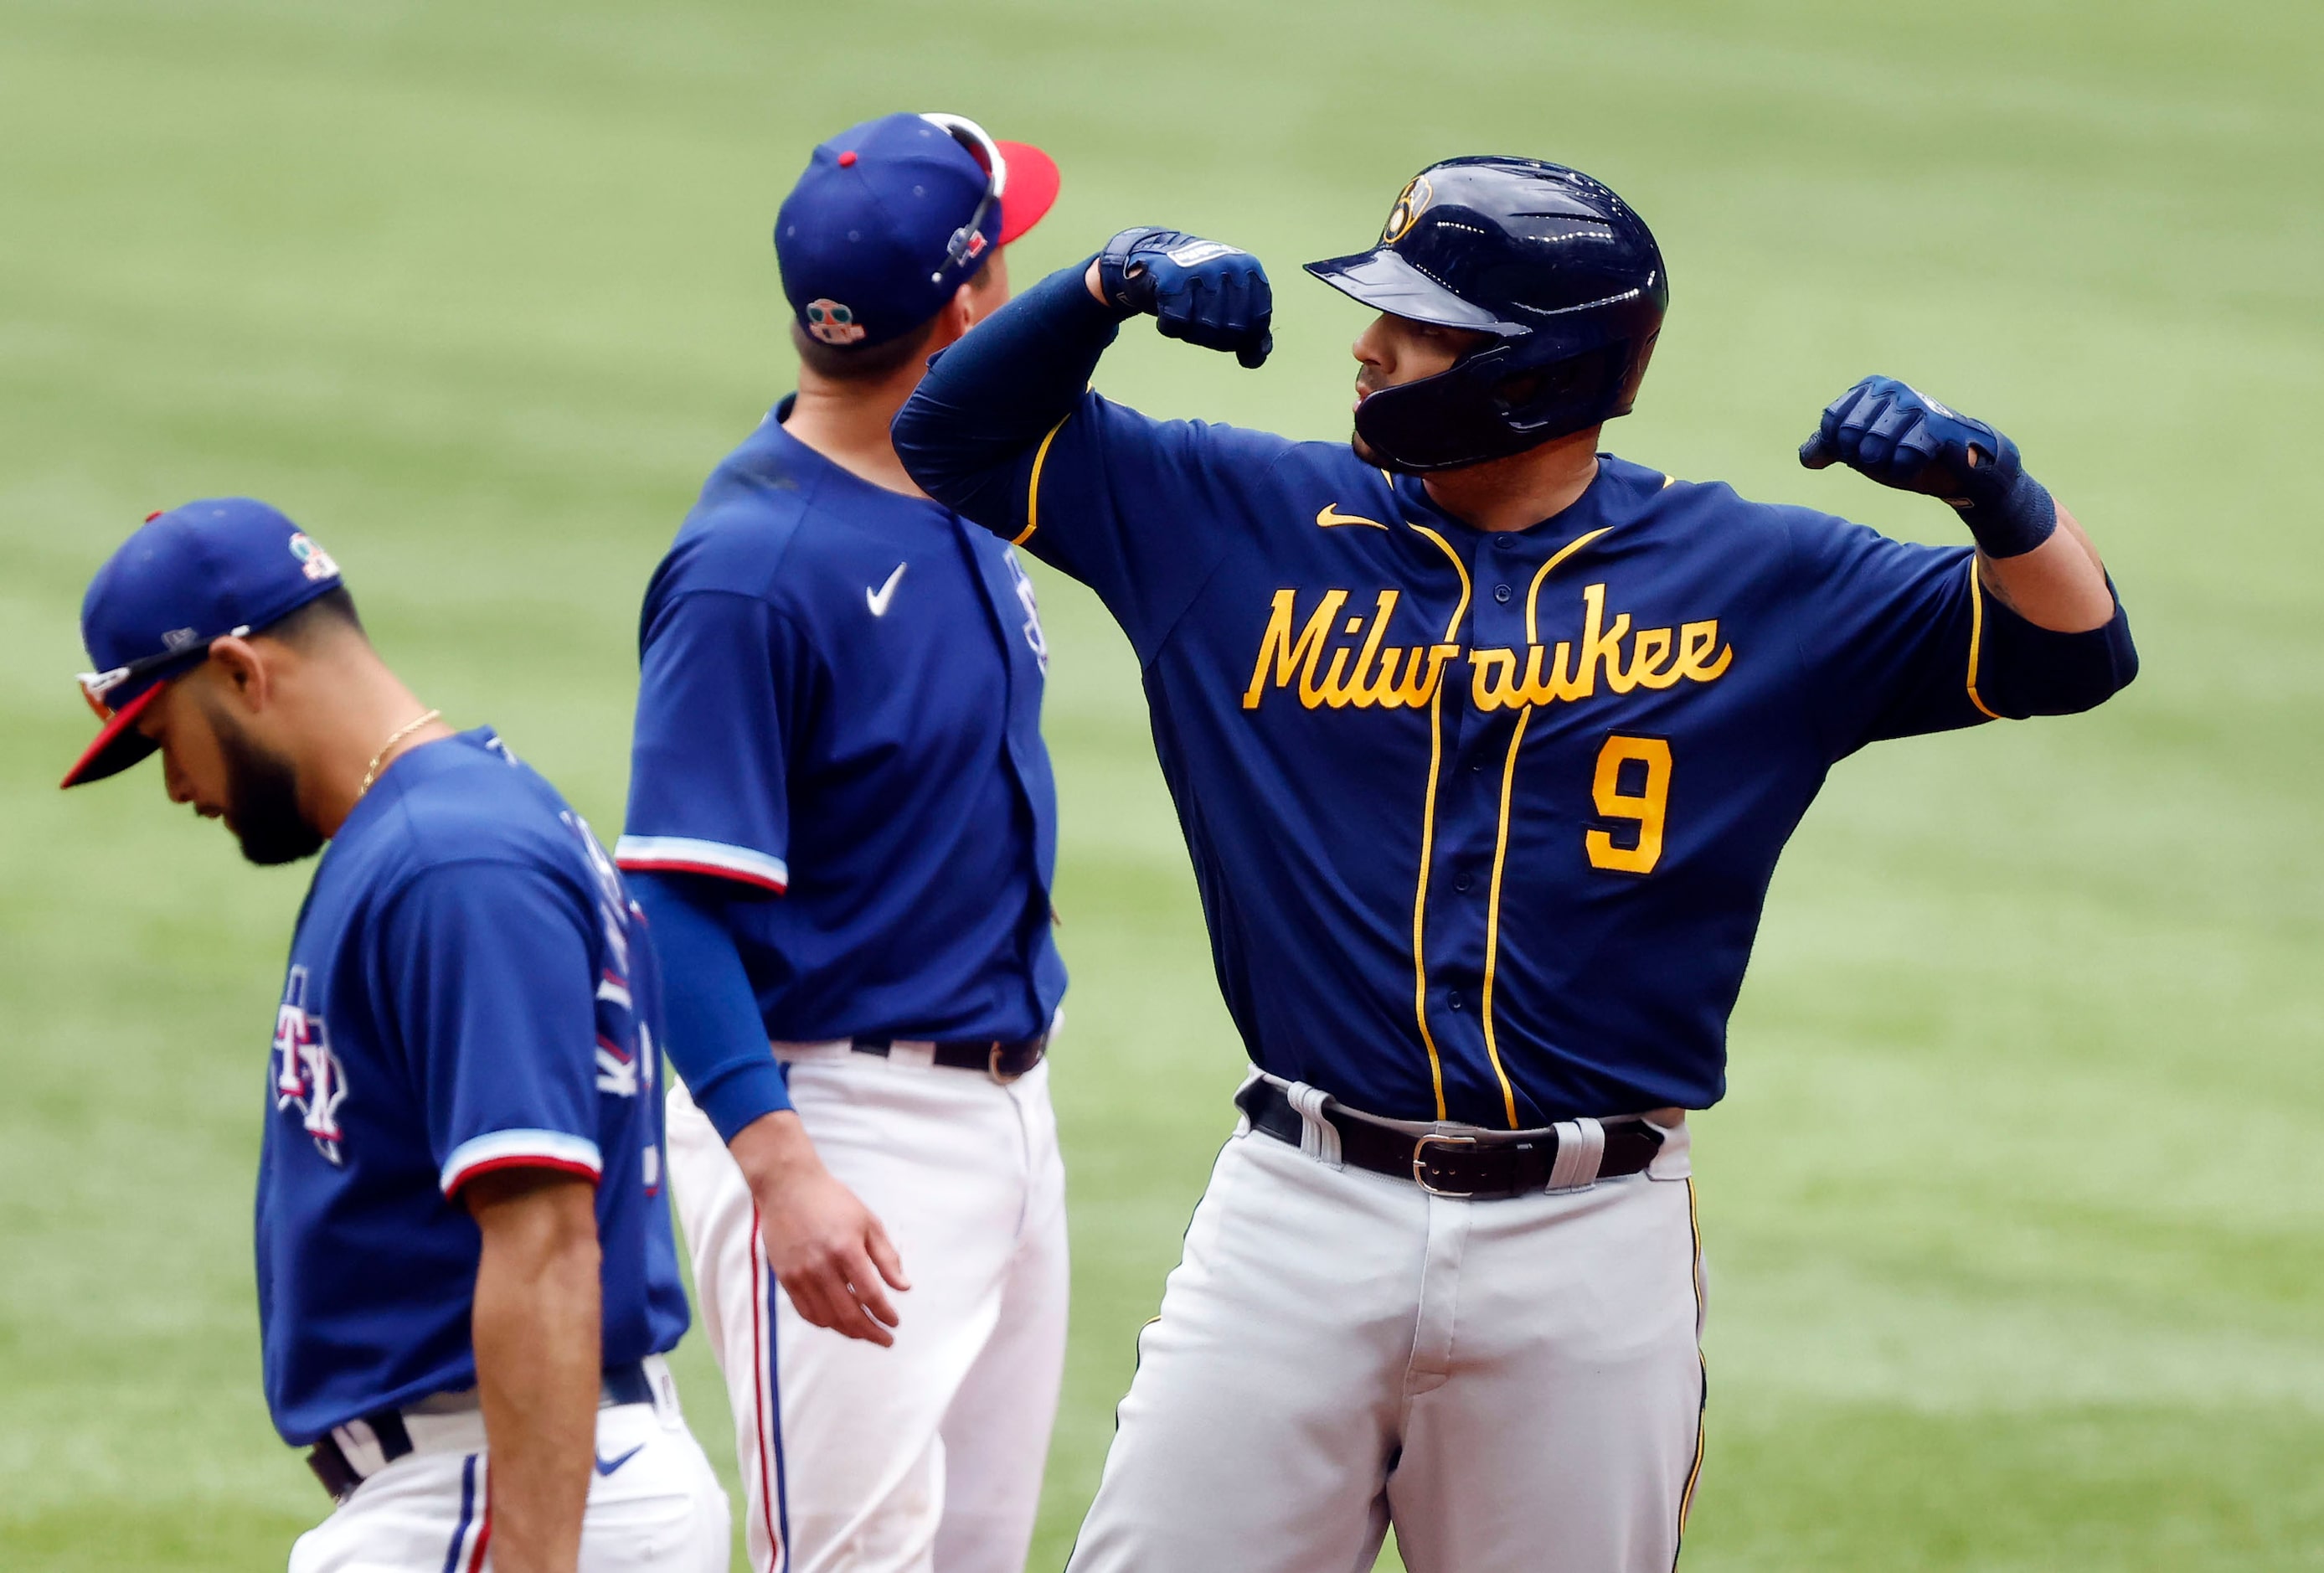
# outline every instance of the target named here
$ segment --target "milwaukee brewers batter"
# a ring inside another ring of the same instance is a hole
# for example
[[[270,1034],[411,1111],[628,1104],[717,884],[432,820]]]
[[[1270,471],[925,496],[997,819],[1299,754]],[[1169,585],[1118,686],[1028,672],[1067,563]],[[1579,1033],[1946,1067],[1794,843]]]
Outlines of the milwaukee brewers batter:
[[[1518,158],[1462,158],[1430,168],[1404,189],[1377,247],[1309,270],[1380,313],[1355,342],[1358,400],[1351,446],[1146,418],[1085,389],[1122,319],[1150,310],[1166,334],[1261,363],[1269,349],[1270,286],[1247,253],[1166,230],[1125,231],[1088,264],[1052,276],[945,354],[898,417],[897,450],[927,493],[1094,588],[1139,654],[1159,757],[1188,838],[1223,993],[1255,1067],[1153,1326],[1072,1566],[1079,1573],[1365,1568],[1390,1522],[1414,1569],[1644,1573],[1673,1565],[1702,1453],[1701,1287],[1684,1115],[1722,1096],[1725,1034],[1775,860],[1833,763],[1874,740],[2096,706],[2135,673],[2125,619],[2087,536],[2024,470],[2010,441],[1895,381],[1868,379],[1831,405],[1801,457],[1951,502],[1976,547],[1911,546],[1808,508],[1766,505],[1596,451],[1600,424],[1630,410],[1668,300],[1664,261],[1644,221],[1604,185],[1566,168]]]
[[[171,798],[226,822],[253,863],[293,863],[329,845],[299,915],[273,1032],[255,1217],[264,1391],[280,1434],[300,1447],[339,1505],[292,1550],[291,1573],[706,1573],[726,1567],[730,1525],[724,1497],[682,1418],[663,1358],[687,1324],[661,1178],[654,955],[611,860],[558,794],[485,728],[456,735],[400,682],[366,639],[332,558],[278,511],[247,498],[193,502],[148,520],[95,577],[82,608],[84,641],[101,671],[81,680],[106,723],[63,784],[113,775],[159,750]]]

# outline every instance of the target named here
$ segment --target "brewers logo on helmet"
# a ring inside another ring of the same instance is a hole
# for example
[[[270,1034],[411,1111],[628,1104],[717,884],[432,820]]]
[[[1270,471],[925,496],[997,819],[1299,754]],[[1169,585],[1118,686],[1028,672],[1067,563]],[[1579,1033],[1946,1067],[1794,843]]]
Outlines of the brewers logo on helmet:
[[[1393,207],[1382,231],[1379,245],[1383,246],[1391,245],[1410,231],[1419,214],[1428,207],[1433,198],[1433,189],[1426,175],[1416,175],[1403,190]]]

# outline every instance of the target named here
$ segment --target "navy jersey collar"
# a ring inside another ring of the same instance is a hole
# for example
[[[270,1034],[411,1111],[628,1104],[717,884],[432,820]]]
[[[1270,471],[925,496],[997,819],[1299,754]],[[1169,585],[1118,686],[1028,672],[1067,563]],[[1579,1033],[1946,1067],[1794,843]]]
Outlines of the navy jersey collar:
[[[1498,532],[1480,530],[1443,510],[1428,494],[1422,477],[1407,474],[1391,477],[1391,488],[1409,518],[1418,518],[1473,546],[1492,534],[1505,534],[1519,541],[1549,541],[1553,544],[1619,523],[1632,514],[1632,504],[1662,485],[1661,476],[1602,451],[1597,453],[1598,470],[1582,493],[1563,509],[1517,532]]]
[[[797,392],[785,394],[762,422],[761,434],[767,448],[799,482],[836,487],[852,508],[869,504],[881,504],[934,521],[950,522],[954,516],[951,511],[927,497],[913,497],[890,490],[853,473],[788,432],[783,423],[797,404]]]

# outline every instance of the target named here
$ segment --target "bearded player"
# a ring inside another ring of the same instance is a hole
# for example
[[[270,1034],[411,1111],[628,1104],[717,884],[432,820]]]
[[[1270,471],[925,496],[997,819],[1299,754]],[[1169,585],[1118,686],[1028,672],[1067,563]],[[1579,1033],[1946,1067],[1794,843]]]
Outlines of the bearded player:
[[[1034,289],[942,357],[898,419],[897,449],[927,493],[1095,588],[1139,652],[1160,760],[1187,836],[1225,998],[1255,1066],[1141,1357],[1072,1567],[1078,1573],[1366,1568],[1388,1524],[1416,1573],[1534,1568],[1572,1573],[1646,1573],[1673,1565],[1702,1453],[1701,1285],[1684,1117],[1723,1094],[1725,1032],[1776,856],[1833,763],[1874,740],[2097,706],[2135,671],[2126,625],[2094,548],[1998,433],[1890,379],[1868,379],[1833,403],[1800,457],[1950,502],[1975,547],[1912,546],[1806,508],[1762,505],[1598,451],[1600,424],[1630,410],[1668,301],[1664,261],[1644,221],[1604,185],[1566,168],[1517,158],[1465,158],[1432,167],[1406,187],[1377,247],[1309,270],[1379,314],[1360,334],[1352,446],[1147,418],[1085,390],[1120,320],[1150,310],[1164,334],[1263,362],[1272,300],[1255,258],[1171,231],[1133,230]]]
[[[1019,1573],[1029,1541],[1062,1368],[1067,1287],[1062,1169],[1047,1091],[1047,1041],[1066,980],[1050,934],[1056,800],[1039,723],[1047,656],[1030,585],[1010,549],[920,493],[895,458],[888,426],[927,361],[1008,299],[1003,248],[1044,215],[1058,186],[1048,158],[954,116],[896,114],[850,128],[819,147],[779,211],[774,240],[800,357],[799,384],[715,470],[646,593],[631,801],[617,854],[653,919],[669,983],[672,1178],[710,1330],[733,1402],[752,1565],[765,1573]]]
[[[298,1447],[338,1505],[292,1550],[291,1573],[707,1573],[726,1567],[730,1530],[724,1495],[684,1422],[663,1357],[687,1325],[661,1176],[657,991],[651,948],[610,858],[554,791],[485,728],[456,734],[401,682],[367,640],[333,559],[280,512],[247,498],[192,503],[149,519],[97,573],[82,607],[83,639],[101,671],[81,680],[106,724],[63,782],[69,787],[116,773],[158,750],[170,798],[225,821],[254,864],[290,864],[328,847],[299,915],[273,1035],[255,1220],[264,1390],[278,1430]]]

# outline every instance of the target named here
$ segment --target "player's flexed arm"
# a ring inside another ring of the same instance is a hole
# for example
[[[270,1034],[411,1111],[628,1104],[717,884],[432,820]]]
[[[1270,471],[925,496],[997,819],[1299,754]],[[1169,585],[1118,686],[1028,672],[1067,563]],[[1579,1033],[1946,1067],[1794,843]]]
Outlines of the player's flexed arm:
[[[1124,230],[1083,268],[1060,270],[1017,299],[969,338],[945,350],[897,417],[893,430],[896,449],[910,475],[929,495],[997,531],[1006,519],[1028,534],[1038,520],[1022,517],[1028,498],[1018,468],[1068,419],[1121,319],[1142,313],[1155,315],[1162,335],[1234,354],[1243,365],[1256,368],[1271,350],[1272,288],[1256,256],[1231,246],[1166,229]]]
[[[974,517],[1000,516],[1013,504],[997,471],[1038,443],[1068,415],[1124,318],[1152,313],[1162,335],[1234,354],[1246,367],[1261,365],[1271,348],[1272,289],[1257,257],[1233,247],[1167,230],[1143,228],[1123,231],[1082,269],[1055,273],[997,313],[978,335],[948,347],[895,419],[893,432],[897,450],[915,481],[935,496]]]
[[[1986,678],[1977,702],[2006,715],[2061,714],[2092,708],[2131,680],[2138,665],[2124,614],[2092,542],[2072,515],[2024,469],[2015,444],[1985,422],[1965,417],[1898,380],[1874,375],[1859,382],[1825,409],[1817,432],[1800,447],[1800,461],[1812,470],[1842,462],[1885,486],[1938,497],[1955,508],[1977,541],[1976,581],[1995,603],[1981,624],[1978,643]]]

